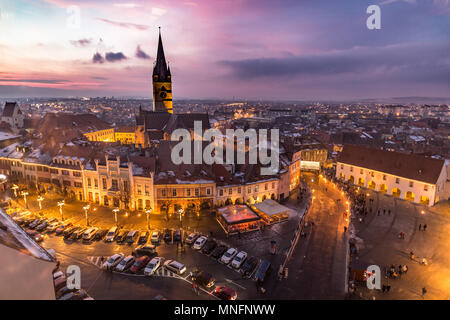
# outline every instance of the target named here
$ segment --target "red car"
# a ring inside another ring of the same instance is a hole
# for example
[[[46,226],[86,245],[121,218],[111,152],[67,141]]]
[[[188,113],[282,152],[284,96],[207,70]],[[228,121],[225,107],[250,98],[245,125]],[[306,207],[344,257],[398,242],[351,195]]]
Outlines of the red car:
[[[135,263],[131,266],[130,270],[132,273],[136,273],[146,266],[150,259],[148,256],[143,256],[139,258],[135,261]]]
[[[222,300],[236,300],[237,296],[237,292],[232,289],[228,287],[223,286],[219,286],[217,287],[216,287],[213,293],[214,295]]]

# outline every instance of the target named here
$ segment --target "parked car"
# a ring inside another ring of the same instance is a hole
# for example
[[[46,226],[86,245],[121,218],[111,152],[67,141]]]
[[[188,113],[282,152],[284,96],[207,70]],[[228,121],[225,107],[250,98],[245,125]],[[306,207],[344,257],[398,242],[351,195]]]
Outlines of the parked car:
[[[220,262],[226,264],[230,263],[237,253],[237,250],[234,248],[230,248],[224,253],[220,259]]]
[[[131,230],[123,230],[121,231],[117,234],[116,239],[115,239],[117,243],[123,243],[125,240],[127,236],[130,231]]]
[[[186,270],[186,267],[181,263],[177,261],[173,260],[168,260],[164,262],[164,267],[169,270],[178,274],[179,275],[183,274]]]
[[[164,241],[167,243],[172,242],[172,230],[169,229],[165,229],[164,234]]]
[[[54,222],[58,222],[58,219],[54,217],[52,217],[47,220],[49,224],[53,223]]]
[[[110,229],[109,230],[106,236],[105,241],[106,242],[110,242],[114,241],[115,238],[118,232],[118,227],[115,226]]]
[[[73,291],[66,294],[59,299],[60,300],[83,300],[83,299],[88,297],[88,295],[86,291],[81,289],[82,290]]]
[[[56,291],[57,291],[65,286],[66,286],[67,282],[67,281],[66,277],[62,276],[64,277],[60,277],[54,280],[54,286]]]
[[[85,241],[90,241],[92,240],[96,233],[99,229],[96,227],[92,227],[86,230],[85,231],[82,236],[84,242]]]
[[[102,268],[105,269],[112,269],[118,265],[124,258],[124,254],[122,253],[118,253],[109,257],[106,262],[103,263]]]
[[[229,248],[224,245],[220,245],[216,247],[211,254],[211,258],[212,257],[216,259],[219,259],[228,249]]]
[[[245,251],[240,251],[234,258],[231,263],[231,266],[237,269],[239,269],[243,263],[246,259],[248,255]]]
[[[132,273],[136,273],[138,272],[145,267],[150,260],[151,259],[147,256],[141,256],[140,258],[136,259],[134,263],[131,267],[130,270]]]
[[[86,230],[86,228],[82,227],[78,228],[80,229],[75,230],[72,234],[69,239],[73,241],[75,241],[81,238]]]
[[[153,231],[151,237],[151,243],[156,244],[158,244],[160,242],[161,238],[161,233],[158,231]]]
[[[34,217],[28,217],[30,218],[26,218],[22,224],[23,227],[27,227],[37,219]]]
[[[60,226],[56,228],[55,233],[57,235],[63,234],[64,231],[73,226],[74,225],[70,222],[63,222]]]
[[[201,236],[194,242],[193,249],[198,250],[199,250],[203,247],[207,240],[207,237],[205,236]]]
[[[64,239],[69,239],[71,237],[72,233],[81,228],[77,226],[72,226],[68,228],[63,232]]]
[[[38,225],[35,229],[40,232],[45,230],[49,224],[48,221],[43,221],[42,223]]]
[[[108,232],[108,230],[106,229],[102,229],[97,231],[94,237],[94,240],[97,241],[101,240],[105,237]]]
[[[64,276],[64,272],[60,271],[56,271],[58,272],[53,273],[53,279],[55,280],[59,278]]]
[[[156,246],[152,244],[145,244],[137,246],[134,250],[133,249],[132,255],[140,257],[141,256],[147,256],[152,257],[156,255],[157,255],[156,248]]]
[[[223,286],[220,286],[216,287],[213,293],[213,295],[214,295],[222,300],[236,300],[237,296],[237,292],[234,290],[228,287]]]
[[[255,257],[250,257],[250,258],[246,260],[243,264],[241,268],[241,271],[245,277],[249,277],[253,272],[257,266],[259,262],[259,259]]]
[[[204,245],[202,249],[202,253],[206,254],[210,254],[216,247],[217,246],[217,242],[213,239],[208,239]]]
[[[142,231],[139,235],[138,243],[141,244],[147,243],[149,236],[149,231]]]
[[[44,222],[45,219],[43,218],[38,218],[36,219],[27,226],[31,229],[33,229],[37,227],[37,226],[43,222]]]
[[[196,232],[190,234],[189,235],[186,239],[185,242],[190,245],[194,243],[196,239],[200,236],[200,233]]]
[[[137,230],[133,230],[129,231],[125,238],[125,241],[130,244],[134,243],[137,238],[139,235],[139,231]]]
[[[53,223],[49,224],[46,230],[49,233],[53,232],[61,225],[59,221],[58,223],[57,221],[55,222],[51,222]]]
[[[38,232],[37,231],[28,229],[27,232],[29,236],[33,238],[36,242],[40,242],[43,241],[44,237],[43,235],[42,235]]]
[[[178,229],[174,231],[173,236],[173,241],[176,242],[181,242],[182,234],[181,230],[179,229]]]
[[[56,299],[60,299],[63,296],[71,292],[73,292],[77,290],[75,289],[70,289],[66,286],[65,286],[60,289],[56,291]]]
[[[148,276],[152,275],[161,265],[164,259],[161,257],[154,257],[148,263],[144,270],[144,274]]]
[[[130,255],[126,257],[115,267],[115,271],[119,272],[123,272],[127,270],[128,268],[132,266],[135,261],[135,258],[131,255]]]
[[[265,260],[263,260],[257,269],[253,277],[254,279],[254,280],[258,281],[263,282],[268,275],[270,274],[271,270],[271,264],[269,261]]]
[[[194,283],[198,285],[206,288],[210,288],[214,285],[216,280],[211,274],[204,271],[197,270],[192,273],[191,279]]]

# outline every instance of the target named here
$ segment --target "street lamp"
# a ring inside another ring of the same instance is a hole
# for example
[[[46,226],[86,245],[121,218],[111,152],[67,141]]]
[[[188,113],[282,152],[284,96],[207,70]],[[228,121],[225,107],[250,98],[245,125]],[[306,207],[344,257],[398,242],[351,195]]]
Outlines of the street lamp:
[[[41,204],[44,199],[42,196],[38,196],[37,201],[38,201],[40,210],[42,210],[42,204]]]
[[[146,210],[144,211],[146,212],[147,226],[148,230],[150,230],[149,217],[150,212],[151,214],[152,208],[150,207]]]
[[[115,222],[118,227],[117,213],[120,211],[118,208],[116,208],[112,210],[114,212],[115,216]]]
[[[182,227],[182,216],[184,211],[181,207],[181,209],[179,209],[178,214],[179,212],[180,223],[180,227]]]
[[[25,205],[28,210],[27,200],[26,196],[30,194],[29,193],[25,191],[22,191],[21,194],[24,198]]]
[[[88,204],[85,206],[83,206],[83,209],[85,212],[86,225],[89,226],[88,213],[89,208],[90,210],[90,205]]]
[[[61,216],[61,220],[64,221],[63,211],[62,208],[65,204],[64,200],[62,201],[57,202],[58,207],[59,205],[59,209]]]
[[[15,184],[10,188],[14,190],[14,195],[17,199],[17,189],[20,187]]]

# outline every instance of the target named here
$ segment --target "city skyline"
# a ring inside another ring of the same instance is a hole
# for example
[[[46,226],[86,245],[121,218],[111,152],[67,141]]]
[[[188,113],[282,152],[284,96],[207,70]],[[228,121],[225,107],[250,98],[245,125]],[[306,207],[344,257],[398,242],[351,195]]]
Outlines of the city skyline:
[[[450,69],[447,53],[450,49],[448,39],[450,4],[446,1],[349,1],[345,4],[323,1],[319,4],[306,1],[283,1],[283,7],[269,1],[213,2],[122,2],[107,4],[103,1],[66,1],[62,0],[30,1],[5,1],[0,10],[0,27],[5,30],[0,37],[0,97],[71,96],[126,96],[151,97],[151,75],[157,47],[158,26],[161,26],[169,64],[174,78],[174,99],[228,99],[235,97],[242,99],[288,100],[332,100],[418,96],[427,97],[448,97]],[[366,26],[366,7],[375,3],[381,7],[381,30],[368,30]],[[80,28],[68,28],[75,10],[70,5],[80,6]]]

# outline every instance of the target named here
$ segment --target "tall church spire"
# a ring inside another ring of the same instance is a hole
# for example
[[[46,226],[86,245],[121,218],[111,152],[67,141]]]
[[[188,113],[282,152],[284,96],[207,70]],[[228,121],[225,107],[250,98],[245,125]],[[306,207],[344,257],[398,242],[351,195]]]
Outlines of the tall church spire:
[[[159,36],[157,54],[156,62],[154,68],[153,73],[153,77],[154,79],[156,74],[158,77],[158,81],[166,81],[169,74],[167,65],[164,52],[161,35],[161,30],[159,26]]]
[[[153,81],[153,110],[159,112],[166,112],[173,113],[172,100],[172,94],[171,73],[165,58],[161,35],[161,31],[159,26],[159,36],[157,54],[156,61],[154,66],[152,79]]]

